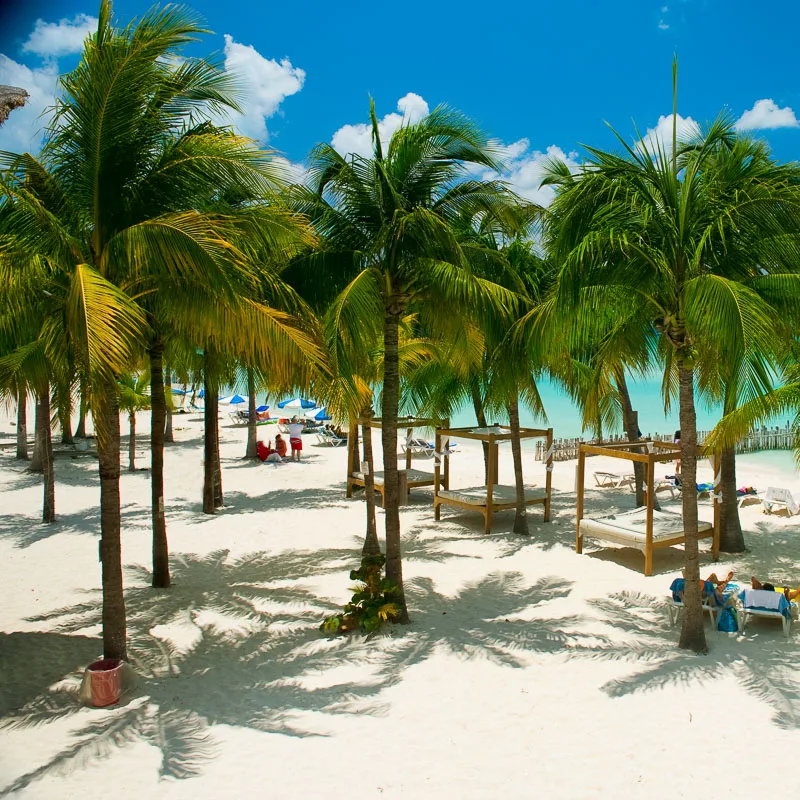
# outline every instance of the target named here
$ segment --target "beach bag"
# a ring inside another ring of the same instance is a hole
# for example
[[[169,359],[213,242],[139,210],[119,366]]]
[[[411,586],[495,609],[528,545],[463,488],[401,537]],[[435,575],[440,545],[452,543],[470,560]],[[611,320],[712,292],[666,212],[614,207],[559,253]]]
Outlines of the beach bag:
[[[738,623],[735,609],[730,606],[726,606],[722,611],[719,617],[717,625],[719,631],[726,632],[736,632],[738,629]]]

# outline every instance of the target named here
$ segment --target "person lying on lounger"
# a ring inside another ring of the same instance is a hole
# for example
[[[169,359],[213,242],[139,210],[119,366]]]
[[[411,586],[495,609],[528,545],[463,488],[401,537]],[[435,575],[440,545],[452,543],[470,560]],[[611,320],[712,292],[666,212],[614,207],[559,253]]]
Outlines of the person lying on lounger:
[[[755,590],[778,591],[782,591],[788,600],[792,601],[800,598],[800,587],[793,589],[787,586],[777,586],[769,582],[761,582],[755,577],[751,575],[751,587]]]

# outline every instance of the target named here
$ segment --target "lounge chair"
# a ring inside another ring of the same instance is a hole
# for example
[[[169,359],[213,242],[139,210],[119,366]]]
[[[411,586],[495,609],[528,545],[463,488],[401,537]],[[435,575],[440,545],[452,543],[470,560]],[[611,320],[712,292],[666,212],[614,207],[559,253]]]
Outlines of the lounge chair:
[[[673,627],[677,624],[680,614],[685,608],[684,600],[685,584],[685,579],[679,578],[672,581],[670,588],[670,594],[668,600],[668,612],[671,626]],[[719,604],[713,582],[706,581],[703,588],[702,609],[710,614],[713,628],[717,630],[717,614],[721,613],[723,606]]]
[[[747,589],[740,592],[739,596],[742,606],[740,613],[739,629],[740,633],[744,634],[748,616],[754,616],[781,620],[784,634],[788,638],[790,637],[793,615],[796,605],[788,600],[782,591],[776,591]]]
[[[768,487],[766,494],[762,501],[762,508],[765,513],[771,513],[775,510],[785,509],[790,516],[800,514],[800,508],[789,490],[783,488],[773,487]]]
[[[757,491],[751,487],[737,489],[736,493],[738,500],[738,507],[741,508],[749,502],[760,503],[763,501],[759,496]]]
[[[320,445],[331,446],[336,447],[345,444],[347,441],[347,437],[339,437],[329,430],[322,429],[317,431],[316,432],[317,440]]]
[[[598,471],[593,473],[597,486],[605,488],[620,488],[626,486],[635,486],[635,477],[634,473],[622,474]]]
[[[455,445],[451,445],[447,448],[444,448],[442,453],[438,454],[435,448],[435,444],[419,438],[409,437],[401,446],[402,452],[405,456],[410,454],[413,457],[433,458],[439,455],[452,455],[455,451]]]

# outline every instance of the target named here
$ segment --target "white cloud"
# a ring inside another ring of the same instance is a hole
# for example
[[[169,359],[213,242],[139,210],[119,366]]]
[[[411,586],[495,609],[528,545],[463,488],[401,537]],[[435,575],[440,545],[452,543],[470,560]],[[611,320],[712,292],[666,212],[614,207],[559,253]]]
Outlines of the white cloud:
[[[522,197],[545,207],[549,205],[555,196],[555,188],[548,186],[541,186],[546,162],[553,160],[562,160],[572,169],[578,169],[578,154],[574,152],[567,153],[556,145],[550,145],[544,150],[530,150],[530,142],[526,137],[511,144],[502,147],[502,156],[506,163],[506,168],[498,175],[491,173],[483,174],[484,178],[499,178],[505,181],[513,191]]]
[[[800,125],[793,111],[790,107],[779,108],[772,99],[760,99],[754,105],[752,109],[745,111],[735,124],[736,129],[741,131],[795,127]]]
[[[41,145],[43,130],[48,120],[42,116],[43,112],[54,105],[58,73],[56,65],[51,62],[40,68],[32,69],[0,54],[0,84],[15,86],[25,89],[30,94],[26,105],[13,111],[0,130],[0,149],[15,152],[27,152],[37,153]]]
[[[666,116],[661,115],[655,128],[648,128],[639,146],[645,146],[652,155],[656,152],[659,146],[667,152],[672,153],[673,119],[673,114]],[[677,138],[679,142],[684,142],[699,134],[700,130],[698,123],[690,117],[683,117],[677,113],[676,126]]]
[[[386,145],[394,132],[404,123],[416,123],[429,114],[429,107],[427,103],[420,95],[413,93],[408,93],[398,101],[397,108],[400,113],[392,112],[380,119],[378,125],[381,142]],[[338,152],[344,155],[352,153],[367,157],[372,153],[371,134],[372,129],[370,124],[364,123],[343,126],[335,132],[332,138],[332,145]]]
[[[258,141],[266,141],[269,136],[266,120],[275,115],[284,99],[300,91],[304,84],[306,74],[304,70],[294,67],[288,59],[283,59],[279,62],[262,56],[254,47],[236,42],[230,35],[225,34],[225,69],[236,74],[242,80],[244,92],[241,104],[244,109],[244,114],[232,113],[231,117],[234,124],[242,133]]]
[[[63,19],[56,23],[48,23],[41,19],[37,20],[33,30],[28,38],[22,46],[23,52],[36,54],[46,59],[56,59],[62,56],[82,51],[83,42],[87,35],[97,29],[98,19],[85,14],[79,14],[72,20]]]

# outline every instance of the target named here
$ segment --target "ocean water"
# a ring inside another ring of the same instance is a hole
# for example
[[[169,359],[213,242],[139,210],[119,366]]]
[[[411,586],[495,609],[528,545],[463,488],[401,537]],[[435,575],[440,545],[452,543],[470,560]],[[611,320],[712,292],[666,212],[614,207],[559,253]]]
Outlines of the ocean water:
[[[633,407],[638,412],[640,429],[645,434],[672,434],[679,426],[677,402],[669,412],[665,414],[660,377],[655,376],[647,379],[629,380],[629,390]],[[535,427],[546,423],[548,427],[553,426],[555,438],[574,438],[582,435],[581,414],[569,396],[558,386],[550,381],[540,381],[539,388],[547,419],[535,418],[528,408],[521,409],[521,425]],[[722,416],[719,407],[708,408],[701,402],[697,401],[697,430],[711,430]],[[476,424],[472,407],[464,407],[451,422],[456,427]],[[621,426],[603,432],[609,435],[621,433]],[[506,423],[506,418],[488,421]]]

